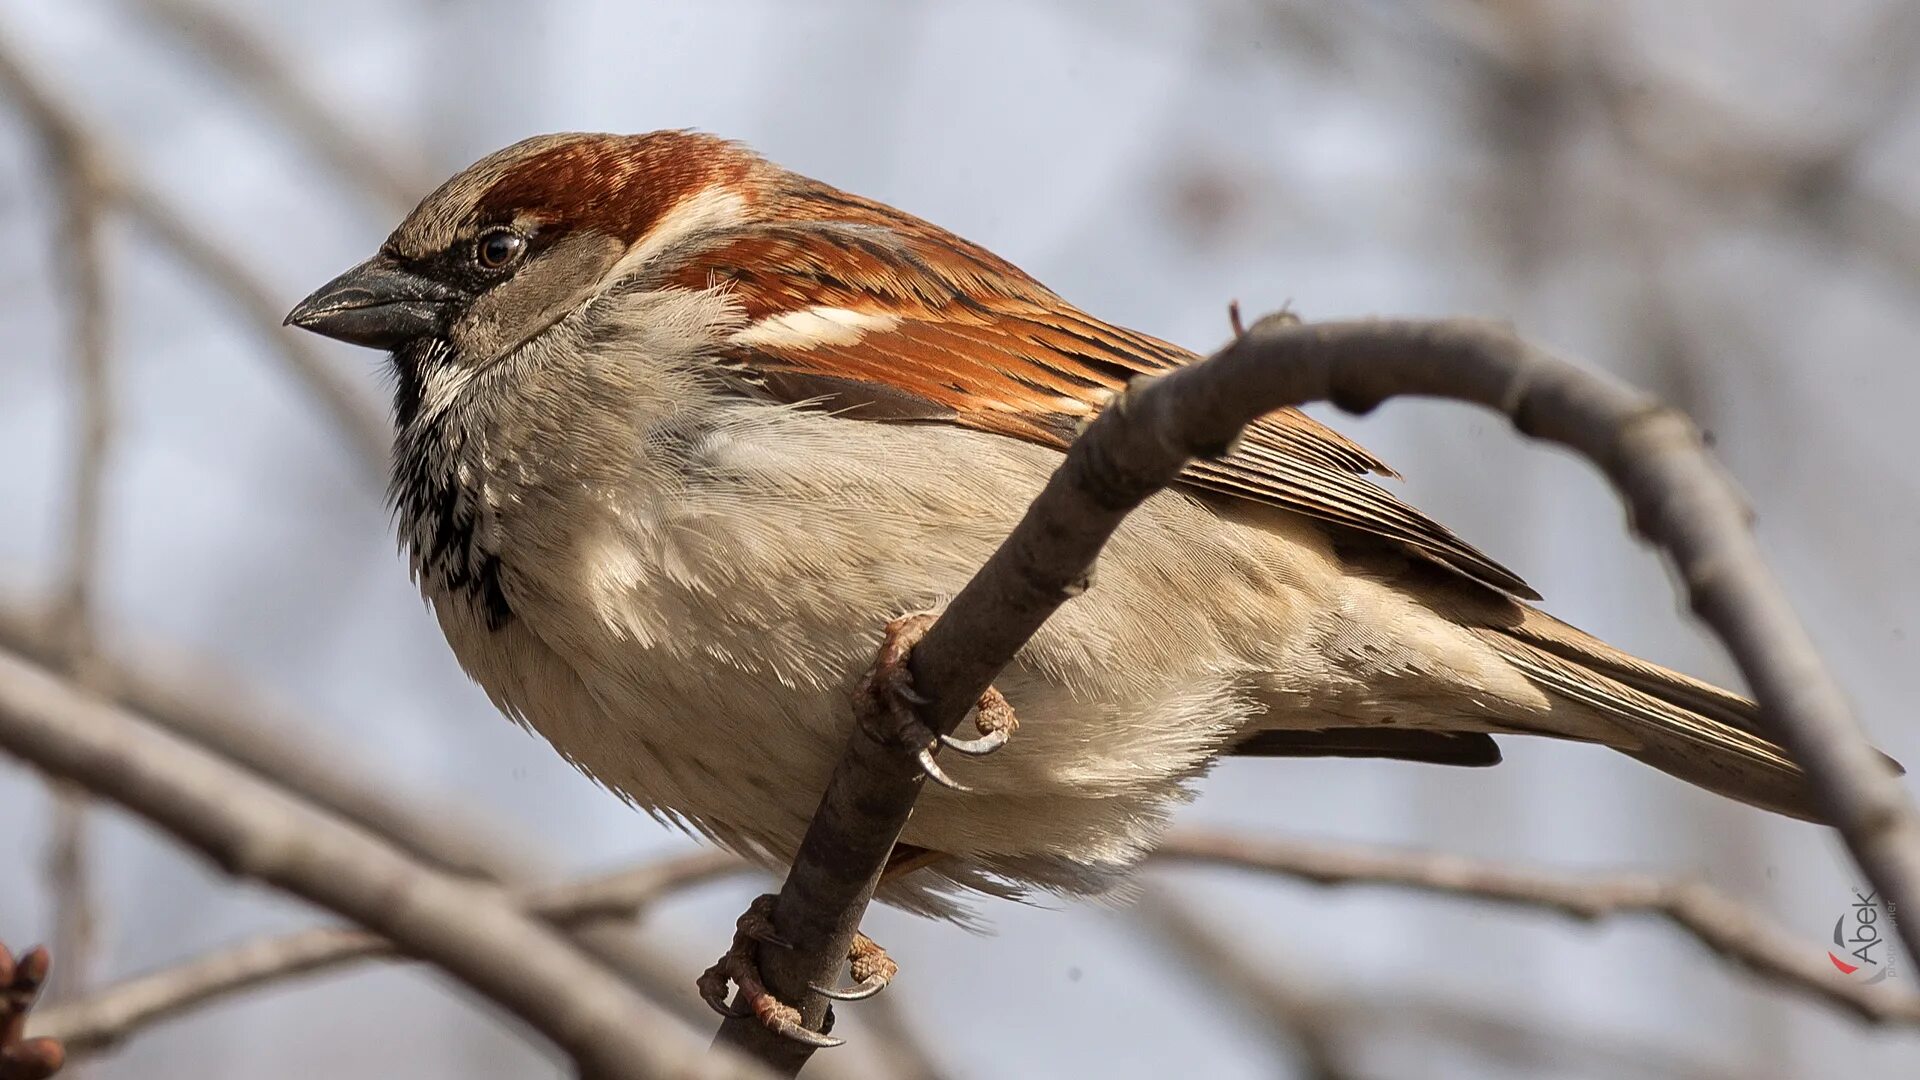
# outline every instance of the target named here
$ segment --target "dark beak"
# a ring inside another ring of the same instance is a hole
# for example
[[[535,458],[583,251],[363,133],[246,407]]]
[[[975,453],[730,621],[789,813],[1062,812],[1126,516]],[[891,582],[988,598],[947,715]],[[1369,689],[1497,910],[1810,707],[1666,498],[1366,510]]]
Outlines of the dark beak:
[[[446,330],[460,294],[441,284],[404,269],[384,254],[367,261],[338,276],[299,303],[287,316],[284,323],[353,344],[389,350],[409,340]]]

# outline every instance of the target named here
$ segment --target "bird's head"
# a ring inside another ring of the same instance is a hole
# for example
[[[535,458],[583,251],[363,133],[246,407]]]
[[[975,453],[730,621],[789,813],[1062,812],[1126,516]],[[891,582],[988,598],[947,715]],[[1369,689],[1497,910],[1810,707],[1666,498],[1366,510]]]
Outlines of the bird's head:
[[[735,143],[692,132],[668,131],[639,135],[567,133],[532,137],[484,157],[429,194],[370,258],[327,283],[292,309],[285,322],[328,337],[393,353],[405,415],[408,395],[432,377],[434,365],[478,371],[521,348],[613,286],[678,254],[676,249],[746,221],[761,176],[775,168]]]

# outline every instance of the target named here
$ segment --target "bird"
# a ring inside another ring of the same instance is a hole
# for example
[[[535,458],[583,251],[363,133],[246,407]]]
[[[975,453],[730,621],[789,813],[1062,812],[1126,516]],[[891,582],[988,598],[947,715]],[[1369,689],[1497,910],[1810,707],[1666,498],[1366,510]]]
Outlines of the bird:
[[[390,495],[410,569],[459,663],[502,711],[627,802],[774,868],[791,861],[853,722],[848,699],[890,622],[939,610],[994,551],[1055,469],[1076,433],[1134,379],[1195,362],[1194,352],[1087,314],[989,250],[905,212],[785,169],[738,143],[697,131],[565,133],[532,137],[487,155],[426,196],[370,258],[315,291],[288,314],[289,325],[390,353],[395,423]],[[1398,474],[1358,443],[1291,408],[1258,419],[1225,455],[1198,461],[1125,521],[1102,554],[1097,582],[1043,625],[995,684],[1021,725],[991,756],[949,755],[907,825],[879,898],[927,915],[966,918],[969,895],[1103,895],[1120,888],[1208,769],[1222,759],[1346,756],[1483,767],[1501,760],[1496,736],[1536,735],[1602,745],[1717,794],[1798,819],[1820,819],[1806,776],[1762,730],[1748,698],[1620,651],[1544,612],[1525,581],[1379,483]]]

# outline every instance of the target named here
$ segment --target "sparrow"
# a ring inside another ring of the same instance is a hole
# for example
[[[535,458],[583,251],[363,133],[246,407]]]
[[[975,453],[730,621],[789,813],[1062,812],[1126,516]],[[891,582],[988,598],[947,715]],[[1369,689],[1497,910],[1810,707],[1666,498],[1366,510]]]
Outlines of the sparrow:
[[[627,801],[775,868],[792,858],[853,723],[848,698],[890,619],[940,609],[997,547],[1057,466],[1076,432],[1134,378],[1194,362],[1195,353],[1088,315],[990,251],[902,211],[791,172],[728,140],[689,131],[539,135],[486,156],[427,196],[373,255],[300,302],[289,324],[391,354],[396,432],[390,493],[412,572],[460,664],[502,710]],[[1538,735],[1603,745],[1699,787],[1794,818],[1818,818],[1804,775],[1759,729],[1751,700],[1617,650],[1540,610],[1523,580],[1373,480],[1397,474],[1357,443],[1290,408],[1262,418],[1226,456],[1198,462],[1126,521],[1103,554],[1097,583],[1040,629],[996,683],[1023,723],[992,757],[942,756],[964,791],[929,785],[902,837],[913,853],[885,883],[880,898],[929,914],[961,916],[963,892],[1103,894],[1147,854],[1196,779],[1223,757],[1357,756],[1467,766],[1498,763],[1497,735]]]

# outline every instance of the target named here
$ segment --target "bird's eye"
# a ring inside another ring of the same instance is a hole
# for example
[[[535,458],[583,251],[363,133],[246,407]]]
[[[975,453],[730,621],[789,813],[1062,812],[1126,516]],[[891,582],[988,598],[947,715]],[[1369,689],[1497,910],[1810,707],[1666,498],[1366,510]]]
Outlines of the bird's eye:
[[[482,234],[476,241],[474,255],[477,262],[486,269],[500,269],[518,260],[525,252],[527,245],[526,237],[507,229],[495,229]]]

